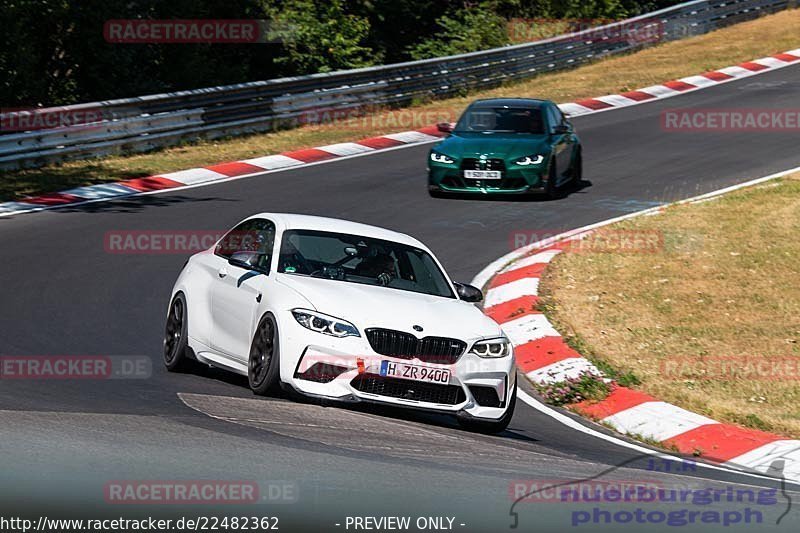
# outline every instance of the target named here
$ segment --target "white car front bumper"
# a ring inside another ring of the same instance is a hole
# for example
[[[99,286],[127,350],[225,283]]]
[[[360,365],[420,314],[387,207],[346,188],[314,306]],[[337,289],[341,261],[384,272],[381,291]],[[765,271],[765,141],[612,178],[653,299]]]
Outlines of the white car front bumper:
[[[514,354],[501,358],[482,358],[466,352],[453,364],[432,364],[420,360],[385,356],[375,352],[365,337],[336,338],[309,331],[290,319],[282,324],[280,353],[282,364],[282,380],[299,393],[310,396],[352,402],[369,402],[463,415],[479,419],[496,420],[504,415],[515,387]],[[383,376],[379,373],[381,361],[446,370],[451,374],[447,385]]]

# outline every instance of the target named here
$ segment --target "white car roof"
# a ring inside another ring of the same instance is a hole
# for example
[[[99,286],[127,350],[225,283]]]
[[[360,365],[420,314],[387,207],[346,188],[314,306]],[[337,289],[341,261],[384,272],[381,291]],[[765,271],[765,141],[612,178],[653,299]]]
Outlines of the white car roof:
[[[424,244],[410,236],[405,234],[370,225],[339,219],[307,215],[283,213],[260,213],[248,218],[265,218],[272,221],[284,230],[300,229],[343,233],[391,241],[428,250]]]

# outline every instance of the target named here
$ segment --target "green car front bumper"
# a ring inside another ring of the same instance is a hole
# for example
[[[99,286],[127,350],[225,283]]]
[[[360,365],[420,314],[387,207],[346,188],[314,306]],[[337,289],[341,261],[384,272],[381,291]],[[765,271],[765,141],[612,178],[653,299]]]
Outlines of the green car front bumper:
[[[525,167],[504,162],[501,179],[488,179],[480,180],[464,178],[463,164],[458,161],[451,164],[437,163],[429,160],[428,173],[428,183],[430,192],[516,194],[534,192],[541,192],[545,190],[548,171],[546,164]]]

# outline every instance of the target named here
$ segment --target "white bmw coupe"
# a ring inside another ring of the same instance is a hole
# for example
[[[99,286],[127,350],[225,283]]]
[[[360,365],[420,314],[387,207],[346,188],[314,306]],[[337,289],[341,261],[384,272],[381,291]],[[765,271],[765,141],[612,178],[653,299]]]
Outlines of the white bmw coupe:
[[[164,360],[168,370],[179,370],[192,360],[246,375],[255,394],[264,394],[279,386],[307,396],[353,402],[371,402],[454,414],[462,426],[475,431],[498,432],[506,429],[515,408],[516,386],[513,347],[498,325],[473,304],[483,298],[478,288],[452,282],[428,248],[412,237],[376,227],[341,220],[300,215],[263,213],[248,218],[227,233],[213,248],[190,257],[175,283],[168,311],[164,344]]]

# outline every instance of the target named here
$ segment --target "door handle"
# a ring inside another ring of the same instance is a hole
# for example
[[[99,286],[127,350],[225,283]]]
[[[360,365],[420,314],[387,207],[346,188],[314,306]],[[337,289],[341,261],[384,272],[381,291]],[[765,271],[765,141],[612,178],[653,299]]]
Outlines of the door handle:
[[[225,278],[227,275],[228,274],[226,269],[223,266],[218,272],[218,276],[221,278]]]

